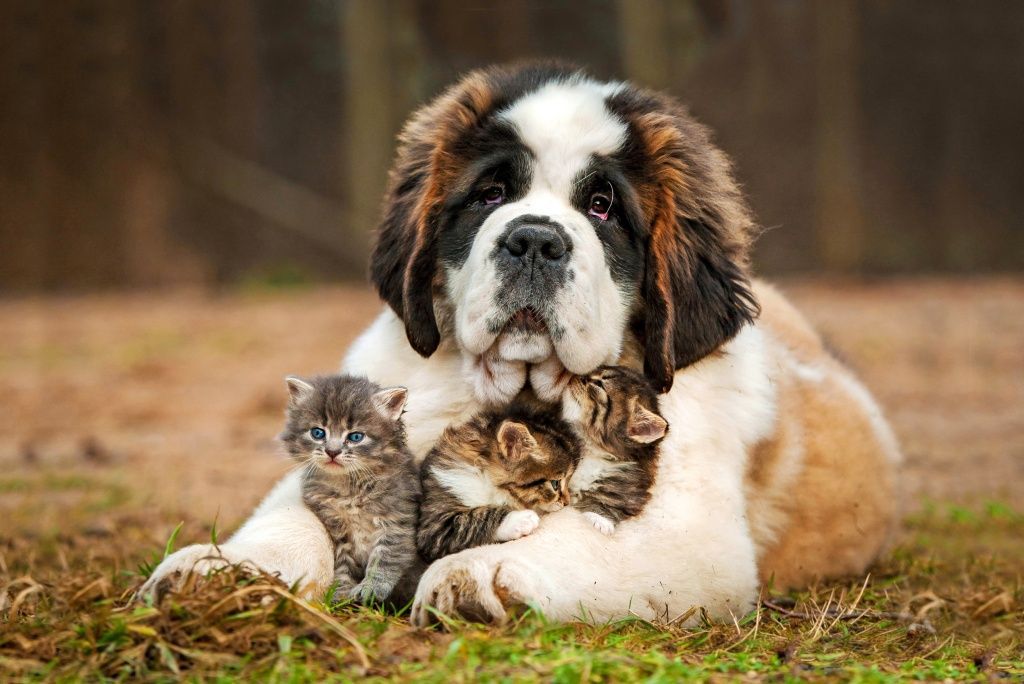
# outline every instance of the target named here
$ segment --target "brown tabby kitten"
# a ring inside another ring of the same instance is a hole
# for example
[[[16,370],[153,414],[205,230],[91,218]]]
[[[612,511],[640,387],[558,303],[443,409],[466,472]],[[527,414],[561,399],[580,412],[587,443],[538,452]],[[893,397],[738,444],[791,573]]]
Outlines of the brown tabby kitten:
[[[637,515],[647,503],[657,472],[658,443],[666,434],[669,424],[659,413],[657,394],[642,374],[624,367],[600,367],[588,376],[577,376],[571,380],[563,396],[563,417],[577,427],[584,439],[584,451],[581,461],[570,482],[573,506],[581,510],[596,528],[605,534],[611,534],[621,520]]]
[[[580,442],[573,429],[551,409],[543,410],[518,406],[499,412],[482,412],[463,424],[448,427],[421,466],[423,497],[416,544],[422,557],[429,561],[475,546],[512,540],[532,533],[539,525],[539,513],[558,511],[569,503],[568,482],[579,458]]]
[[[410,598],[420,569],[415,546],[415,530],[420,492],[419,478],[413,457],[406,446],[405,432],[401,417],[408,393],[404,387],[382,389],[367,379],[341,375],[306,378],[290,377],[286,379],[290,393],[285,430],[280,437],[292,458],[305,466],[303,477],[303,500],[324,524],[335,547],[335,591],[364,603],[390,598],[400,605]]]

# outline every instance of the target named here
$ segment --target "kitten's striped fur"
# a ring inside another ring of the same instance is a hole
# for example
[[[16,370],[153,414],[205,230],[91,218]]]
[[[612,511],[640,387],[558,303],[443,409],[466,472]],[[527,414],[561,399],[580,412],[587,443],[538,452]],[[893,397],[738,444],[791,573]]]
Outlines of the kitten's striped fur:
[[[424,461],[421,472],[423,495],[417,541],[419,552],[428,562],[470,547],[512,539],[529,533],[536,527],[539,513],[557,510],[569,503],[568,481],[579,459],[580,443],[573,429],[552,410],[518,406],[499,412],[481,412],[462,425],[449,426]]]
[[[624,367],[601,367],[588,376],[578,376],[571,381],[564,395],[563,415],[577,427],[583,437],[584,449],[581,463],[570,483],[573,506],[585,512],[596,527],[603,532],[611,533],[618,522],[638,514],[648,502],[657,471],[658,443],[666,434],[669,425],[659,413],[657,394],[643,375]]]

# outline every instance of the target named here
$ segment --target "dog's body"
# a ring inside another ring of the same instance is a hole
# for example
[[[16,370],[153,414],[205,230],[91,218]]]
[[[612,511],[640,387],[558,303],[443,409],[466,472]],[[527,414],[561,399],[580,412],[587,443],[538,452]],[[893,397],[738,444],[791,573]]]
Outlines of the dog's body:
[[[372,268],[376,286],[390,306],[350,349],[343,371],[409,389],[406,421],[410,449],[421,459],[448,424],[510,399],[525,387],[542,399],[557,399],[569,375],[611,362],[640,368],[664,392],[660,410],[672,427],[663,444],[653,495],[645,510],[606,538],[571,508],[546,517],[538,532],[516,541],[466,550],[432,564],[420,583],[413,618],[426,623],[429,607],[477,618],[502,619],[509,604],[536,603],[556,620],[587,614],[600,619],[627,614],[672,618],[697,605],[723,620],[750,608],[760,582],[773,578],[776,586],[804,583],[817,576],[862,572],[882,548],[893,524],[899,449],[868,392],[824,350],[816,334],[787,302],[767,285],[750,283],[746,261],[753,225],[722,155],[710,144],[705,130],[669,99],[622,85],[597,83],[564,68],[542,66],[474,73],[414,117],[403,137]],[[247,561],[318,589],[330,580],[331,557],[321,524],[301,505],[298,477],[288,476],[221,551],[228,561]],[[149,586],[205,556],[211,549],[190,546],[161,564]]]

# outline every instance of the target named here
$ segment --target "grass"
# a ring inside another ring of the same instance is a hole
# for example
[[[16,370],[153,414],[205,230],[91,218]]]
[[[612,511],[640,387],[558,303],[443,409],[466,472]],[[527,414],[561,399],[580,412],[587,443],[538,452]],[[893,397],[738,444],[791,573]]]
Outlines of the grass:
[[[152,607],[133,606],[127,599],[169,548],[216,537],[214,517],[230,524],[245,517],[288,465],[275,456],[271,437],[280,429],[284,374],[335,368],[344,349],[376,317],[381,304],[370,288],[304,286],[286,269],[256,274],[241,291],[144,293],[0,300],[0,389],[5,397],[0,424],[0,682],[124,679],[218,681],[251,678],[275,681],[378,679],[442,681],[600,680],[845,681],[1024,679],[1024,597],[1021,576],[1024,559],[1024,437],[1020,417],[1024,389],[1024,279],[787,283],[785,290],[848,358],[887,410],[906,453],[906,500],[921,511],[908,520],[901,544],[866,577],[845,578],[791,594],[769,591],[758,610],[727,625],[653,625],[633,618],[609,624],[550,624],[531,611],[501,629],[449,622],[450,630],[413,630],[402,617],[360,608],[304,604],[272,580],[226,572]],[[193,511],[175,534],[181,511]]]
[[[157,606],[132,604],[130,596],[151,568],[184,535],[200,541],[195,525],[175,526],[166,544],[136,553],[146,535],[142,519],[127,520],[116,535],[96,532],[0,539],[0,620],[0,671],[13,680],[138,679],[156,681],[186,678],[199,681],[245,678],[293,682],[336,680],[497,681],[549,680],[554,682],[719,680],[784,681],[806,679],[878,682],[905,680],[942,681],[1024,677],[1024,582],[1024,515],[1004,503],[994,502],[974,507],[929,504],[908,521],[903,543],[867,577],[824,584],[793,594],[766,593],[758,609],[728,625],[711,625],[695,612],[699,625],[655,624],[634,617],[607,623],[552,624],[530,609],[503,627],[483,627],[445,618],[445,629],[414,630],[402,616],[345,604],[331,606],[300,600],[276,580],[228,569],[202,581],[193,577],[181,592],[168,594]]]

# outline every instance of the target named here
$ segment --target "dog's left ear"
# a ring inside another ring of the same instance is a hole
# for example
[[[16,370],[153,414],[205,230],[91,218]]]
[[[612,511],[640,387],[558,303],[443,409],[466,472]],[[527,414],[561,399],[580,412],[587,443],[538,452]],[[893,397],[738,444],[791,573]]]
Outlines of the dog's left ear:
[[[661,393],[669,391],[676,371],[698,361],[719,348],[760,313],[748,276],[748,253],[754,230],[752,219],[732,174],[728,159],[713,144],[706,129],[692,119],[680,105],[660,94],[640,93],[641,104],[633,111],[632,126],[654,171],[642,194],[649,225],[644,279],[641,288],[643,298],[640,331],[644,344],[644,373]]]
[[[390,174],[384,205],[384,212],[371,258],[371,278],[381,296],[404,322],[409,343],[422,356],[429,357],[440,345],[440,335],[434,311],[434,285],[437,257],[438,225],[445,197],[457,172],[458,155],[452,151],[455,144],[469,129],[477,125],[491,107],[491,90],[483,73],[475,72],[411,116],[400,137],[397,157]]]

